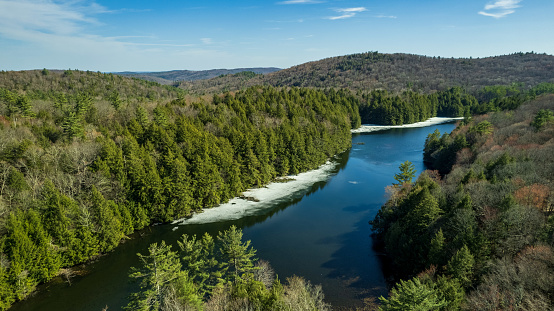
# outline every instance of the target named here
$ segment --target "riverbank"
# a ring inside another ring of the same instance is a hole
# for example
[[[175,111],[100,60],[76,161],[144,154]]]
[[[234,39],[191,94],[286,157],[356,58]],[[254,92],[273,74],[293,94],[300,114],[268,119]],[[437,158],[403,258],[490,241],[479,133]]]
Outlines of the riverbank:
[[[337,164],[332,161],[328,161],[317,169],[295,175],[283,177],[287,182],[272,182],[265,186],[260,188],[250,189],[242,193],[241,197],[236,197],[216,207],[205,209],[199,213],[195,213],[192,217],[179,219],[172,222],[173,225],[180,225],[210,223],[239,219],[243,217],[258,214],[267,209],[287,200],[291,200],[296,197],[300,197],[316,182],[328,180]],[[397,128],[406,128],[425,127],[459,120],[464,118],[433,117],[425,121],[416,123],[393,126],[385,125],[362,125],[360,128],[351,130],[352,133],[366,133]]]
[[[463,117],[454,117],[456,118],[448,117],[434,117],[424,121],[410,124],[398,125],[372,125],[374,124],[361,125],[359,128],[350,130],[353,133],[367,133],[371,132],[391,129],[396,128],[408,128],[425,127],[445,123],[463,119]]]
[[[289,201],[296,197],[301,197],[315,183],[326,180],[331,177],[333,171],[336,167],[337,163],[332,161],[328,161],[317,169],[295,175],[291,175],[283,177],[287,182],[272,182],[265,186],[260,188],[251,189],[244,191],[240,197],[236,197],[227,202],[213,208],[205,209],[200,213],[195,214],[189,218],[185,218],[173,221],[172,224],[180,225],[210,223],[224,221],[239,219],[246,216],[259,214],[263,210],[270,208],[281,202]]]

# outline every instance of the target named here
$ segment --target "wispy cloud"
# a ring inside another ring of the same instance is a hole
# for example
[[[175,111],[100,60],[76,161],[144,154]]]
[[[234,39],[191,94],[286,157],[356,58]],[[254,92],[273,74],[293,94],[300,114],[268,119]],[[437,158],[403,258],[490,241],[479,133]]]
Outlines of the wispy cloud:
[[[337,20],[350,18],[354,17],[357,13],[363,12],[368,10],[364,7],[357,7],[353,8],[344,8],[334,9],[336,12],[342,14],[338,16],[335,16],[327,17],[327,19],[332,20]]]
[[[382,15],[377,15],[373,17],[380,18],[384,18],[395,19],[398,17],[396,16],[390,15],[386,15],[380,14]]]
[[[65,35],[77,33],[81,30],[83,24],[100,24],[97,20],[85,15],[87,8],[80,6],[76,6],[69,3],[56,3],[49,1],[35,1],[21,0],[17,1],[7,0],[2,0],[0,3],[0,34],[5,36],[12,37],[16,34],[19,35],[23,32],[28,34],[34,32],[40,32],[48,34],[61,34]],[[108,11],[99,5],[93,5],[88,7],[95,13]]]
[[[515,9],[520,7],[519,2],[520,4],[521,0],[497,0],[499,1],[485,5],[484,10],[477,13],[482,15],[496,18],[500,18],[515,12]]]
[[[8,38],[14,40],[40,44],[53,48],[57,46],[67,49],[68,45],[74,48],[97,45],[105,47],[110,45],[119,48],[144,45],[149,46],[191,46],[187,44],[141,43],[128,42],[129,39],[138,38],[154,38],[150,36],[117,36],[107,37],[88,33],[86,29],[91,25],[96,26],[103,24],[93,15],[116,13],[124,11],[135,11],[131,9],[112,10],[93,2],[83,5],[84,1],[66,0],[53,1],[49,0],[0,0],[0,37]]]
[[[323,1],[315,0],[289,0],[285,1],[277,2],[277,4],[284,4],[282,5],[289,4],[312,4],[323,3]]]
[[[35,64],[46,65],[62,68],[81,66],[85,63],[95,63],[100,67],[111,67],[115,68],[122,63],[132,60],[138,63],[147,59],[152,59],[154,55],[159,55],[189,50],[196,45],[186,44],[188,42],[164,42],[152,36],[135,36],[131,35],[113,36],[106,36],[95,34],[92,30],[104,25],[98,18],[103,14],[112,14],[121,12],[121,10],[111,10],[92,1],[70,0],[0,0],[0,39],[6,39],[23,43],[2,47],[2,53],[13,55],[23,50],[26,54],[18,59],[19,64],[14,66],[26,68]]]

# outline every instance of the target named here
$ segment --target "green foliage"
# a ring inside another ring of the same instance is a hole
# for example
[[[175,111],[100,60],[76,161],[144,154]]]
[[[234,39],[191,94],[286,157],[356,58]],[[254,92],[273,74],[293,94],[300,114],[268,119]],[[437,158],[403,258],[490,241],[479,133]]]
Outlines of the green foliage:
[[[439,230],[432,239],[430,243],[429,256],[428,255],[430,264],[438,265],[442,263],[444,261],[444,257],[446,241],[443,233],[442,229],[439,229]]]
[[[237,229],[234,225],[230,229],[220,233],[217,238],[220,244],[219,250],[221,258],[220,261],[220,267],[222,271],[228,275],[228,281],[237,282],[240,276],[253,271],[254,267],[253,262],[256,251],[250,246],[250,241],[242,242],[242,231]]]
[[[162,306],[173,296],[185,303],[191,303],[195,304],[199,303],[199,299],[195,294],[195,287],[188,277],[186,272],[181,270],[181,264],[176,252],[171,251],[171,247],[167,245],[162,241],[159,246],[155,243],[150,245],[148,250],[149,254],[145,255],[137,254],[142,262],[142,268],[133,268],[129,277],[142,280],[140,282],[141,291],[131,295],[129,304],[124,309],[131,310],[155,310],[166,309]]]
[[[358,100],[347,90],[280,89],[271,87],[254,87],[213,97],[212,101],[187,97],[173,88],[114,75],[70,70],[64,72],[52,71],[45,75],[40,70],[14,74],[10,73],[0,77],[0,114],[3,114],[0,157],[1,206],[0,213],[0,254],[6,254],[8,261],[19,263],[2,266],[8,285],[7,301],[23,299],[40,283],[49,280],[60,268],[80,264],[99,254],[112,251],[128,234],[156,222],[167,222],[222,203],[251,187],[260,187],[281,175],[293,174],[316,168],[333,156],[351,147],[350,129],[359,125]],[[251,248],[247,247],[242,255],[234,252],[245,245],[236,243],[236,235],[230,242],[225,261],[208,248],[200,248],[215,255],[200,268],[191,270],[190,277],[181,281],[192,280],[198,284],[197,292],[206,293],[219,284],[244,282],[254,290],[258,285],[252,282],[253,268]],[[190,295],[190,288],[174,286],[168,289],[174,295]],[[32,215],[35,231],[26,228],[25,221]],[[48,268],[34,269],[38,264]],[[13,212],[14,221],[7,221]],[[241,280],[247,270],[249,277]],[[208,269],[208,275],[198,269]],[[230,272],[223,276],[224,268]]]
[[[422,187],[431,184],[416,182],[414,186],[399,188],[378,213],[372,224],[376,237],[384,241],[386,250],[391,256],[400,277],[410,277],[417,273],[427,287],[435,289],[447,303],[442,309],[447,310],[550,310],[554,304],[549,284],[554,280],[554,265],[552,245],[552,207],[549,202],[553,187],[554,166],[551,155],[554,151],[549,131],[536,131],[528,125],[543,109],[552,109],[552,95],[541,95],[529,103],[522,105],[512,112],[498,112],[472,118],[471,122],[460,126],[452,133],[441,136],[437,131],[428,136],[425,147],[425,160],[445,175],[435,187]]]
[[[446,272],[453,277],[459,280],[464,287],[471,285],[472,279],[473,270],[475,263],[474,258],[470,251],[465,244],[461,249],[457,251],[455,255],[449,260],[446,268]]]
[[[443,214],[443,210],[439,207],[439,202],[436,197],[440,193],[436,192],[438,185],[423,173],[413,187],[400,191],[406,191],[396,203],[383,206],[371,223],[379,238],[384,240],[387,252],[391,255],[396,266],[400,273],[412,273],[424,268],[428,263],[431,246],[429,242],[435,235],[432,229],[437,219]]]
[[[471,95],[460,88],[455,87],[447,90],[431,94],[422,94],[411,91],[406,91],[401,94],[390,94],[384,90],[375,90],[367,94],[362,94],[362,102],[359,106],[361,119],[362,123],[392,125],[399,125],[420,122],[436,116],[449,117],[458,117],[466,115],[472,107],[477,104],[477,100]]]
[[[90,197],[91,207],[90,206],[91,213],[97,225],[95,229],[98,236],[100,250],[106,252],[111,251],[114,247],[118,245],[120,240],[124,237],[123,231],[121,227],[121,223],[118,217],[116,217],[116,212],[117,206],[113,201],[105,200],[104,196],[93,186]]]
[[[391,311],[396,310],[400,311],[411,310],[423,311],[434,310],[441,310],[447,303],[437,290],[420,281],[419,278],[415,278],[405,281],[401,280],[391,291],[388,299],[381,296],[379,299],[383,305],[379,307],[379,310],[386,311]]]
[[[216,241],[207,232],[200,240],[195,236],[184,235],[179,243],[181,252],[174,252],[162,241],[159,247],[156,243],[149,246],[149,255],[138,254],[142,262],[142,268],[132,268],[131,278],[140,279],[140,291],[132,294],[129,298],[128,310],[239,310],[243,309],[258,310],[330,310],[329,305],[323,301],[323,294],[320,286],[313,286],[300,277],[287,278],[288,285],[283,286],[275,276],[267,263],[258,263],[252,258],[257,251],[250,246],[250,241],[242,242],[242,231],[233,226],[227,230],[219,233]]]
[[[409,161],[402,162],[399,167],[400,173],[395,174],[394,179],[399,182],[397,184],[401,185],[405,183],[411,183],[416,174],[415,166]]]
[[[181,252],[181,260],[184,268],[188,273],[190,277],[198,287],[200,295],[204,296],[211,292],[217,285],[221,283],[223,277],[223,273],[219,267],[214,248],[215,246],[214,240],[210,235],[205,233],[200,240],[194,236],[190,237],[186,235],[182,235],[182,240],[178,241]]]
[[[545,109],[541,109],[536,115],[530,125],[534,127],[536,131],[538,131],[547,124],[552,122],[553,120],[554,122],[554,114],[551,110]]]
[[[437,170],[442,174],[448,173],[451,169],[456,159],[456,154],[461,150],[465,148],[469,145],[465,135],[461,135],[445,134],[440,137],[440,132],[437,130],[427,136],[424,148],[424,160],[428,165]]]
[[[476,126],[470,127],[469,131],[470,133],[473,132],[484,135],[489,134],[491,134],[493,130],[493,127],[491,123],[485,120],[477,124]]]

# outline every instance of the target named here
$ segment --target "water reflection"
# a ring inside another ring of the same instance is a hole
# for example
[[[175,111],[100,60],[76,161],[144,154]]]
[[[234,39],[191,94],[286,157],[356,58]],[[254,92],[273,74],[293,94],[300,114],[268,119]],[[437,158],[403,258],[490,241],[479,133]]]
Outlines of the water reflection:
[[[206,232],[213,235],[234,225],[243,228],[245,236],[258,251],[257,257],[268,260],[282,280],[295,274],[303,276],[314,284],[322,284],[327,300],[336,306],[361,306],[361,298],[386,294],[386,282],[382,271],[383,265],[372,243],[368,221],[372,219],[384,201],[384,187],[392,183],[399,164],[407,160],[412,161],[419,173],[423,170],[422,147],[427,134],[438,128],[443,132],[452,130],[455,125],[441,125],[426,128],[398,129],[353,136],[354,147],[336,158],[337,165],[326,180],[318,182],[301,191],[293,193],[284,200],[272,204],[258,213],[238,219],[203,224],[169,225],[154,226],[138,232],[113,252],[86,266],[87,275],[75,277],[70,284],[60,281],[41,286],[36,294],[25,301],[14,305],[12,309],[17,311],[30,310],[100,310],[107,305],[110,310],[116,310],[127,304],[127,296],[137,288],[137,284],[129,282],[128,275],[130,267],[140,265],[136,253],[145,253],[150,244],[163,240],[174,245],[183,234],[200,235]]]

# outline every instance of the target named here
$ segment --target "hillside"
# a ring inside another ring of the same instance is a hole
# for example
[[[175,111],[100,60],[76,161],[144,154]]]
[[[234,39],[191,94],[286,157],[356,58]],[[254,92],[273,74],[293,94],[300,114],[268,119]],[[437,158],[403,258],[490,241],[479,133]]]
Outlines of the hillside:
[[[450,134],[433,133],[428,136],[425,146],[425,160],[440,172],[449,172],[441,178],[436,171],[423,173],[416,182],[393,186],[388,189],[390,198],[371,223],[378,239],[382,241],[394,265],[397,277],[406,280],[397,284],[387,299],[382,299],[382,310],[398,310],[393,307],[403,304],[416,308],[424,303],[439,306],[441,310],[552,310],[554,303],[551,284],[554,279],[554,239],[553,192],[554,162],[551,155],[554,150],[554,94],[539,96],[512,111],[501,111],[475,117],[461,125]],[[417,301],[412,297],[424,297]]]
[[[14,302],[29,296],[38,285],[69,271],[65,269],[87,261],[112,250],[132,233],[154,223],[168,222],[217,205],[238,195],[246,189],[264,185],[277,177],[314,169],[351,145],[350,129],[360,124],[356,99],[348,93],[295,88],[253,87],[241,92],[192,101],[173,87],[111,74],[74,71],[55,72],[43,71],[0,72],[0,205],[0,310],[5,310]]]
[[[256,74],[266,74],[282,70],[278,68],[271,67],[267,68],[247,68],[225,69],[216,69],[196,71],[186,70],[178,70],[159,72],[119,72],[114,74],[137,78],[159,83],[165,85],[175,84],[178,81],[187,81],[204,80],[227,75],[231,75],[243,72],[252,72]]]
[[[388,91],[397,92],[408,89],[425,93],[444,90],[454,86],[461,86],[470,91],[478,90],[484,86],[523,83],[527,88],[542,82],[554,82],[554,56],[534,53],[520,53],[482,58],[441,58],[407,54],[383,54],[375,52],[363,53],[329,58],[299,65],[262,76],[250,78],[245,84],[244,80],[218,77],[207,80],[202,80],[180,84],[181,88],[193,93],[218,92],[225,90],[236,90],[246,86],[261,84],[276,86],[288,86],[326,88],[348,88],[355,91],[361,90],[384,89]]]

